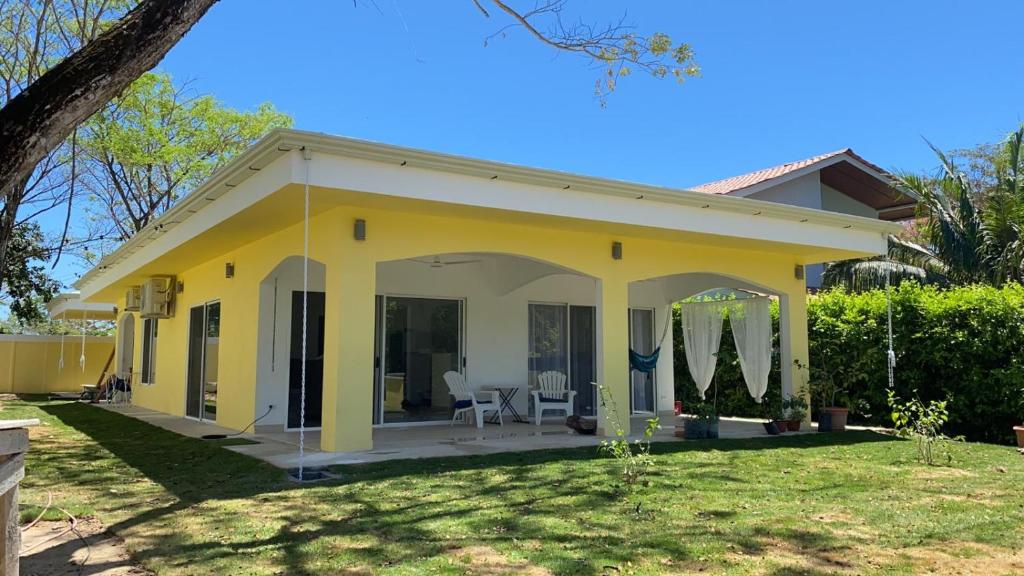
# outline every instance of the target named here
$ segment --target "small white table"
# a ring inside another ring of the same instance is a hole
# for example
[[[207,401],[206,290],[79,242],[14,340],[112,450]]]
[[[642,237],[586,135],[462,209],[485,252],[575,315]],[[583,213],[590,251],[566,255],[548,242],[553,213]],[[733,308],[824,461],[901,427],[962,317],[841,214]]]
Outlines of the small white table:
[[[481,386],[481,390],[496,390],[499,394],[499,408],[502,415],[507,414],[511,416],[513,421],[519,423],[528,423],[528,420],[522,417],[512,402],[521,389],[528,393],[530,388],[526,382],[521,383],[508,383],[488,384]],[[497,417],[496,415],[491,417],[493,422],[497,422]]]

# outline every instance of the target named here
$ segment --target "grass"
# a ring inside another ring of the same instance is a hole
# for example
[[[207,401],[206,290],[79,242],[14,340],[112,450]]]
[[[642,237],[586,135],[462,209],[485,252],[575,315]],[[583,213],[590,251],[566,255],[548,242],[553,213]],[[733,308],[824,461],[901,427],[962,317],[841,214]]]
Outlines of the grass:
[[[1008,447],[974,444],[956,446],[954,467],[928,467],[915,462],[913,444],[872,433],[655,444],[656,467],[649,486],[627,495],[617,489],[615,461],[597,456],[593,448],[395,462],[337,468],[343,477],[325,484],[298,486],[286,480],[282,471],[209,442],[189,439],[120,415],[78,403],[24,399],[5,402],[0,418],[39,417],[44,425],[34,429],[22,494],[23,517],[33,517],[51,490],[55,503],[78,515],[93,515],[125,541],[134,559],[160,574],[606,574],[718,573],[729,574],[908,574],[957,562],[984,566],[984,573],[1011,573],[1024,569],[1024,555],[1017,551],[1024,532],[1024,458]]]

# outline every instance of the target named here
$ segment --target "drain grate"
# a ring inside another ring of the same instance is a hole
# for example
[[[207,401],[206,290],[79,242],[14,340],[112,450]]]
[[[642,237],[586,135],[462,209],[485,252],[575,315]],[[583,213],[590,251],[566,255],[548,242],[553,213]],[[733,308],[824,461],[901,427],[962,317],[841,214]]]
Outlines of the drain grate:
[[[339,478],[339,476],[330,472],[324,467],[304,467],[300,478],[298,468],[288,469],[288,479],[294,482],[303,483],[315,482]]]

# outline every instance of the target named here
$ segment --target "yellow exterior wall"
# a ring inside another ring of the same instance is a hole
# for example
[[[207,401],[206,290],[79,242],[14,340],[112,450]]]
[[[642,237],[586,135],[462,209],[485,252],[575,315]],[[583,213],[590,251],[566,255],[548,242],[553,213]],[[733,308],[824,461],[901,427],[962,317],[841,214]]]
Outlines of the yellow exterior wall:
[[[747,281],[791,297],[790,319],[804,328],[791,331],[793,354],[807,363],[805,282],[794,277],[795,256],[758,250],[754,242],[748,250],[707,245],[605,233],[599,223],[575,222],[571,228],[556,228],[540,218],[535,225],[474,218],[397,211],[400,202],[396,200],[396,212],[342,205],[311,219],[310,257],[326,265],[326,318],[322,447],[327,450],[370,449],[371,439],[375,266],[379,262],[446,253],[485,252],[513,254],[550,262],[596,278],[600,286],[600,326],[603,330],[599,342],[599,375],[621,404],[628,401],[627,315],[629,282],[688,272],[711,272]],[[255,418],[259,284],[286,256],[303,254],[301,222],[189,269],[172,271],[185,286],[177,297],[175,318],[160,320],[156,385],[135,387],[135,403],[175,415],[184,414],[189,307],[213,300],[221,301],[221,319],[217,424],[239,430]],[[356,217],[367,221],[367,240],[359,242],[353,239],[352,226]],[[134,367],[140,367],[142,324],[137,319]],[[612,241],[623,242],[623,259],[611,259]],[[225,278],[224,263],[235,263],[235,277]],[[604,428],[604,414],[598,414]]]
[[[105,366],[114,348],[114,339],[110,337],[87,337],[85,347],[86,362],[84,372],[80,364],[82,349],[81,337],[66,336],[64,343],[64,367],[60,368],[61,347],[60,337],[5,335],[0,337],[0,393],[41,394],[55,392],[80,392],[83,384],[95,385],[100,381]]]

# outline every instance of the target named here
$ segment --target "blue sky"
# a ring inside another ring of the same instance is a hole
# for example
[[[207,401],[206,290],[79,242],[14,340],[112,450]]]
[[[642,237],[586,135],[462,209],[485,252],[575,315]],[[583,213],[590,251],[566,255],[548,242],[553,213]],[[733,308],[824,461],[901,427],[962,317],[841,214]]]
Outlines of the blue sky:
[[[704,75],[683,85],[636,75],[624,80],[603,110],[592,95],[598,72],[573,55],[555,53],[517,28],[484,44],[484,40],[509,22],[499,12],[483,18],[470,1],[359,0],[357,7],[350,0],[222,0],[171,52],[158,68],[235,108],[251,108],[266,100],[292,115],[299,128],[502,161],[661,185],[684,187],[846,147],[887,168],[926,170],[934,164],[921,136],[946,149],[1000,139],[1023,119],[1024,69],[1018,25],[1024,20],[1024,2],[1005,0],[966,3],[947,0],[890,1],[851,3],[785,0],[729,2],[719,0],[625,2],[570,0],[571,14],[599,23],[625,16],[641,32],[662,31],[693,46]]]

